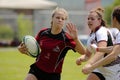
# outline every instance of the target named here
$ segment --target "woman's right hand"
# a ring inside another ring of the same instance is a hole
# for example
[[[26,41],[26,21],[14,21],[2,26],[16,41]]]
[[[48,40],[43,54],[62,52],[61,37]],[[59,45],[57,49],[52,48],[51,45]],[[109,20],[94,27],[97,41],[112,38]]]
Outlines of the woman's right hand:
[[[25,44],[23,42],[18,46],[18,50],[23,54],[26,54],[27,56],[28,50]]]
[[[82,71],[84,74],[88,74],[92,72],[94,69],[91,64],[87,64],[83,66]]]
[[[87,61],[88,57],[87,59],[86,55],[81,55],[78,59],[77,57],[76,63],[77,65],[81,65],[81,63]]]

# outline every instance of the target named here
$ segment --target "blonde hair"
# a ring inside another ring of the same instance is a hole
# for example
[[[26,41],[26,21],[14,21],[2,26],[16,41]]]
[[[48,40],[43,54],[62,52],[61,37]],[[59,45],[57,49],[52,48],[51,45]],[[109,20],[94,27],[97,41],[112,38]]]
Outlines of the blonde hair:
[[[68,13],[64,8],[60,8],[58,7],[53,11],[52,16],[53,18],[55,14],[55,13],[60,12],[64,12],[64,13],[66,17],[65,19],[67,20],[68,18]]]
[[[99,15],[97,16],[102,19],[103,18],[104,10],[102,7],[98,7],[96,8],[91,10],[90,13],[95,12]]]
[[[66,21],[68,18],[68,12],[63,8],[61,8],[57,7],[54,11],[53,9],[52,15],[52,19],[56,13],[59,12],[64,12],[65,16],[66,16],[65,19]],[[53,23],[53,21],[51,21],[51,26]]]
[[[102,23],[101,21],[101,26],[106,26],[106,24],[103,18],[104,14],[103,16],[104,12],[104,9],[102,7],[98,7],[96,8],[91,10],[90,13],[96,12],[98,16],[98,19],[101,19]]]

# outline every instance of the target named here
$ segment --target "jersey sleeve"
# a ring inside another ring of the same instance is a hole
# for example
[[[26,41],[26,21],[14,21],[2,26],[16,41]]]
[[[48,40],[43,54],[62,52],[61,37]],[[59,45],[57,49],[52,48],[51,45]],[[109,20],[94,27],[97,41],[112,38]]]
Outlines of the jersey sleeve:
[[[97,39],[97,42],[102,41],[107,41],[108,40],[107,33],[107,29],[105,28],[101,28],[101,29],[97,31],[95,35]]]
[[[42,28],[35,37],[36,40],[39,44],[40,37],[42,32],[48,29],[49,28]]]
[[[116,39],[116,37],[119,32],[120,31],[116,28],[111,28],[109,29],[115,39]]]
[[[115,44],[120,44],[120,31],[116,37]]]

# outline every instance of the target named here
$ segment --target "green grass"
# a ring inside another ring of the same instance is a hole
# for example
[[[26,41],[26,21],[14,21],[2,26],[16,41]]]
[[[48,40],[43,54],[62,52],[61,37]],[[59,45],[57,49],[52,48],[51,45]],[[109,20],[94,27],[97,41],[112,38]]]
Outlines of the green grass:
[[[29,65],[31,65],[35,60],[35,58],[30,57],[23,54],[20,54],[16,48],[0,48],[0,80],[24,80],[25,76],[26,76],[29,69]],[[62,79],[60,80],[85,80],[86,76],[87,75],[82,74],[81,70],[82,66],[77,66],[75,63],[76,58],[81,55],[74,53],[71,51],[70,50],[66,57],[64,62],[62,74]]]

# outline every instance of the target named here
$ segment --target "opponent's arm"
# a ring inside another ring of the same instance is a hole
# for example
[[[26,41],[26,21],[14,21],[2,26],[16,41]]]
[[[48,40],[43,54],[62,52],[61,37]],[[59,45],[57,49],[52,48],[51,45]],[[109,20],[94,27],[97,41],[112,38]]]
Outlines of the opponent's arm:
[[[93,50],[93,51],[98,52],[103,52],[108,53],[112,52],[113,48],[113,46],[103,47],[98,47],[94,44],[92,44],[91,47]]]
[[[89,60],[92,54],[93,53],[91,53],[87,50],[86,49],[87,52],[79,57],[79,58],[76,59],[76,63],[77,65],[81,65],[81,63]]]
[[[95,68],[108,64],[113,61],[118,57],[120,50],[120,45],[115,45],[113,48],[112,52],[105,57],[93,64],[90,64],[86,66],[83,68],[83,72],[86,74],[88,74],[94,70]]]

